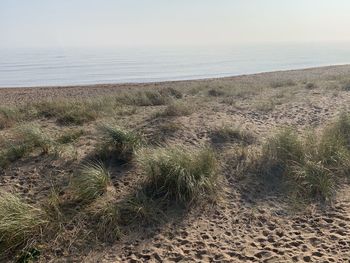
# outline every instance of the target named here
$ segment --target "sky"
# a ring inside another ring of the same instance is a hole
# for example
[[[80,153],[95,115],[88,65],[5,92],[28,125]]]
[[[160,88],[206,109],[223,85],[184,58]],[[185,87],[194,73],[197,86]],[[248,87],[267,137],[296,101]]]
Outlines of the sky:
[[[130,46],[174,46],[225,45],[251,43],[291,42],[350,42],[350,0],[190,0],[0,0],[0,47],[55,47]]]

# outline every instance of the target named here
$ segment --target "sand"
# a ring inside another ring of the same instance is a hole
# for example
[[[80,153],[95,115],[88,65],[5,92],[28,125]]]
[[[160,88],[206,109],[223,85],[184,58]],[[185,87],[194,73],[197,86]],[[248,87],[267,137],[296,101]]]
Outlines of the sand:
[[[281,193],[269,190],[258,182],[235,176],[235,168],[228,164],[221,170],[227,183],[223,187],[220,201],[215,205],[203,205],[166,215],[167,219],[161,224],[154,226],[142,226],[136,229],[125,229],[125,233],[120,240],[111,244],[103,243],[90,247],[72,242],[70,247],[61,248],[55,243],[49,244],[45,249],[40,261],[45,262],[270,262],[350,262],[350,187],[346,184],[339,190],[335,200],[326,204],[315,203],[295,208]],[[16,88],[0,89],[0,105],[22,104],[49,99],[73,98],[77,99],[116,94],[133,89],[173,87],[185,90],[206,90],[212,88],[238,89],[242,92],[232,95],[233,103],[224,103],[225,97],[187,95],[183,100],[196,106],[195,112],[189,116],[176,117],[169,120],[180,125],[181,129],[166,137],[169,144],[202,145],[210,142],[210,131],[223,125],[238,125],[252,132],[258,139],[257,146],[277,128],[286,125],[290,125],[302,131],[312,128],[320,129],[342,111],[349,111],[350,99],[350,91],[346,91],[341,88],[344,82],[350,80],[350,65],[291,71],[267,73],[218,79],[141,84],[105,85],[64,87],[28,88]],[[16,191],[29,200],[44,200],[53,177],[56,184],[67,183],[67,177],[78,162],[84,158],[91,150],[96,140],[94,133],[94,122],[83,126],[89,133],[74,144],[77,150],[77,161],[54,160],[49,157],[37,156],[19,161],[0,172],[0,188]],[[152,114],[164,108],[164,106],[139,108],[134,115],[118,117],[118,123],[126,127],[142,129],[145,134],[155,134],[159,125],[168,121],[163,118],[154,118]],[[135,167],[112,167],[111,172],[113,182],[118,194],[133,191],[139,172]],[[238,145],[214,145],[227,160],[231,160],[230,153]],[[39,120],[40,124],[50,131],[59,131],[66,128],[59,127],[51,120]],[[279,87],[270,87],[272,83],[289,80],[295,84]],[[316,87],[312,89],[305,88],[307,83],[315,83]],[[255,93],[246,93],[247,90],[255,90]],[[3,135],[9,131],[0,131]]]
[[[340,66],[333,66],[305,69],[301,70],[281,71],[239,76],[214,79],[180,81],[176,81],[152,83],[126,84],[103,84],[84,86],[33,87],[23,88],[0,88],[0,105],[18,104],[36,101],[64,98],[75,98],[79,99],[84,98],[92,98],[99,96],[108,95],[137,88],[181,87],[202,86],[207,86],[212,84],[216,85],[223,82],[228,83],[238,83],[242,82],[251,83],[262,82],[264,83],[282,79],[296,79],[304,81],[309,81],[321,79],[326,80],[341,78],[350,74],[350,65],[342,65]]]

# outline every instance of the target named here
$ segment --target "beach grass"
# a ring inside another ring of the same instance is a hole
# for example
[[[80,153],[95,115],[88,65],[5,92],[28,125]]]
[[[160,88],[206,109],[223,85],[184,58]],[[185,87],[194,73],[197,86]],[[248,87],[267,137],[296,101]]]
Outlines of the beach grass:
[[[112,124],[108,123],[98,125],[98,131],[100,135],[101,140],[101,144],[99,148],[100,155],[104,156],[104,157],[113,155],[116,159],[124,161],[130,161],[132,158],[136,150],[142,146],[143,142],[142,136],[135,132],[126,130]]]
[[[73,176],[71,182],[71,186],[78,199],[84,202],[88,202],[95,199],[105,193],[110,183],[110,176],[108,171],[102,163],[98,162],[91,162],[83,164],[80,168],[78,172]]]
[[[0,253],[6,253],[13,249],[17,248],[21,246],[24,247],[32,245],[38,240],[39,240],[49,222],[49,219],[45,212],[40,208],[36,207],[25,202],[17,196],[11,193],[1,191],[0,194]]]
[[[155,84],[126,85],[113,90],[110,85],[98,87],[107,91],[100,96],[91,95],[71,98],[48,97],[17,105],[0,106],[0,183],[3,188],[0,192],[0,261],[5,258],[27,261],[54,259],[85,261],[87,257],[101,256],[99,248],[116,247],[119,254],[112,260],[119,261],[165,259],[180,260],[181,256],[165,252],[180,244],[181,249],[198,238],[208,247],[215,241],[223,245],[221,237],[233,244],[251,226],[260,231],[251,231],[255,244],[263,239],[274,244],[288,246],[295,230],[301,232],[300,239],[308,240],[309,234],[303,224],[312,224],[321,218],[342,235],[345,228],[344,203],[350,180],[350,116],[347,110],[347,76],[310,74],[297,78],[282,72],[271,76],[267,74],[212,80]],[[255,249],[254,259],[260,261],[263,257],[254,245],[246,243],[249,249]],[[151,249],[133,253],[136,247],[151,243]],[[324,239],[331,248],[333,235],[325,235]],[[295,204],[302,204],[303,211],[295,210]],[[307,212],[310,219],[307,223],[303,221]]]
[[[146,176],[149,189],[155,196],[163,196],[179,203],[189,203],[200,200],[206,197],[212,197],[216,192],[219,185],[219,177],[217,172],[218,162],[213,151],[209,148],[201,149],[186,149],[179,147],[168,147],[156,149],[150,152],[144,151],[139,157],[139,162]]]

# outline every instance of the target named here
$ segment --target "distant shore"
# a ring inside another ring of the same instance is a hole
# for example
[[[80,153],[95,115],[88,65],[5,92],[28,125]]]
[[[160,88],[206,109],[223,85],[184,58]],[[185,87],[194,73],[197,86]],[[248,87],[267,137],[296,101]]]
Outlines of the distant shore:
[[[286,79],[308,81],[316,80],[320,77],[327,77],[331,78],[344,77],[348,75],[350,80],[350,65],[339,65],[335,66],[331,66],[311,68],[295,70],[279,71],[228,77],[191,80],[171,81],[147,83],[108,84],[82,85],[69,86],[27,87],[10,88],[4,87],[0,87],[0,104],[2,105],[21,104],[43,100],[58,99],[71,99],[92,98],[98,96],[104,96],[136,88],[144,88],[179,87],[184,86],[189,87],[193,85],[208,85],[212,83],[223,81],[227,82],[244,81],[273,81],[277,79]]]

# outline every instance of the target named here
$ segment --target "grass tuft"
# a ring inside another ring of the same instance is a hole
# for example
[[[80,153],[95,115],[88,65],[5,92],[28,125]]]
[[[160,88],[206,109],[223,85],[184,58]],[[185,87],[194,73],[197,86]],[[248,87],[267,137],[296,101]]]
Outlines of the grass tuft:
[[[80,129],[78,130],[71,130],[66,132],[57,139],[57,142],[61,144],[66,144],[71,143],[75,141],[81,137],[85,133],[84,130]]]
[[[73,176],[71,181],[71,185],[73,190],[79,199],[85,202],[88,202],[100,196],[106,192],[107,188],[110,184],[110,176],[108,171],[102,163],[97,162],[93,162],[82,165],[78,173]]]
[[[43,153],[47,154],[50,150],[54,143],[50,137],[42,131],[40,127],[36,125],[27,125],[19,127],[18,131],[22,139],[22,143],[26,144],[28,148],[39,148],[41,149]]]
[[[17,145],[11,142],[7,142],[6,145],[7,143],[6,147],[0,150],[0,167],[3,168],[7,166],[11,163],[16,161],[25,156],[30,150],[26,145],[21,144]]]
[[[278,172],[284,171],[291,162],[298,163],[302,163],[304,159],[304,151],[302,142],[300,140],[296,131],[290,128],[285,128],[267,140],[267,142],[263,145],[262,154],[263,158],[264,158],[263,162],[270,172],[274,170]]]
[[[158,115],[162,116],[171,117],[184,116],[188,116],[192,114],[194,109],[190,105],[180,102],[176,102],[168,105],[163,112],[159,113]]]
[[[237,127],[235,127],[223,126],[223,127],[215,129],[211,134],[211,138],[214,143],[218,143],[235,142],[245,144],[250,144],[254,142],[255,141],[255,137],[250,133],[248,131],[242,130]]]
[[[317,162],[308,160],[304,164],[296,163],[290,167],[290,171],[293,181],[291,182],[293,191],[302,198],[306,196],[310,196],[314,198],[320,198],[324,200],[331,198],[333,196],[335,189],[335,183],[332,172],[324,166],[321,162]]]
[[[146,106],[153,106],[164,105],[168,104],[171,100],[171,96],[170,94],[165,92],[155,91],[147,90],[149,91],[140,91],[132,93],[128,93],[121,96],[117,97],[117,101],[123,103],[127,105]]]
[[[140,156],[139,161],[144,172],[145,172],[150,190],[155,196],[163,196],[179,203],[190,203],[203,197],[211,197],[216,191],[218,184],[218,179],[217,170],[218,164],[215,155],[211,149],[201,149],[191,150],[178,147],[170,147],[166,148],[159,148],[152,151],[154,152],[145,152]]]
[[[213,88],[208,90],[208,95],[213,97],[217,97],[226,96],[227,94],[223,88]]]
[[[103,240],[112,241],[119,238],[121,234],[119,226],[120,220],[119,208],[116,204],[110,203],[103,208],[105,209],[100,210],[94,215],[97,220],[98,218],[97,225],[98,237]]]
[[[279,176],[283,183],[287,185],[288,189],[297,196],[305,198],[329,200],[334,195],[337,184],[342,180],[347,178],[350,170],[350,149],[349,145],[350,139],[350,115],[342,114],[337,121],[330,125],[319,135],[312,133],[302,139],[291,129],[285,129],[268,140],[263,147],[261,164],[264,173],[273,177]]]
[[[34,104],[34,107],[37,111],[38,116],[42,116],[48,118],[56,118],[57,122],[62,125],[81,125],[84,123],[92,121],[96,119],[99,115],[100,108],[96,108],[100,104],[95,104],[88,101],[70,101],[50,101]]]
[[[183,96],[182,92],[177,89],[170,87],[166,88],[165,88],[161,90],[160,89],[160,93],[166,96],[168,96],[172,97],[176,99],[180,99],[184,97]]]
[[[292,80],[289,79],[285,80],[278,80],[271,82],[270,86],[273,88],[280,88],[285,87],[294,86],[297,84]]]
[[[313,152],[311,154],[328,167],[333,171],[342,176],[347,175],[350,170],[350,115],[343,113],[337,120],[325,128],[323,132],[320,137],[319,141],[316,148],[313,148]]]
[[[131,160],[136,150],[142,146],[143,141],[141,136],[131,131],[127,131],[115,126],[108,124],[103,124],[97,127],[101,135],[102,143],[100,146],[100,152],[103,156],[107,157],[111,153],[115,155],[118,160],[127,161]]]
[[[20,198],[13,194],[2,191],[0,191],[0,254],[9,252],[11,250],[23,246],[31,245],[41,236],[43,231],[49,222],[48,218],[45,212],[42,210],[24,202]]]
[[[35,125],[24,125],[17,128],[14,132],[15,140],[5,140],[0,151],[0,167],[4,168],[10,164],[29,154],[34,150],[38,148],[41,149],[42,153],[47,154],[54,145],[54,143],[49,136],[42,131],[39,126]]]
[[[12,126],[17,122],[20,120],[20,113],[18,109],[16,108],[4,107],[0,107],[0,130],[3,129],[8,128]]]
[[[104,241],[113,241],[119,238],[121,233],[119,228],[120,220],[120,216],[119,207],[116,202],[115,197],[115,189],[112,187],[110,187],[105,194],[99,197],[92,205],[90,209],[89,216],[93,225],[95,229],[94,233],[95,233],[97,238]]]

